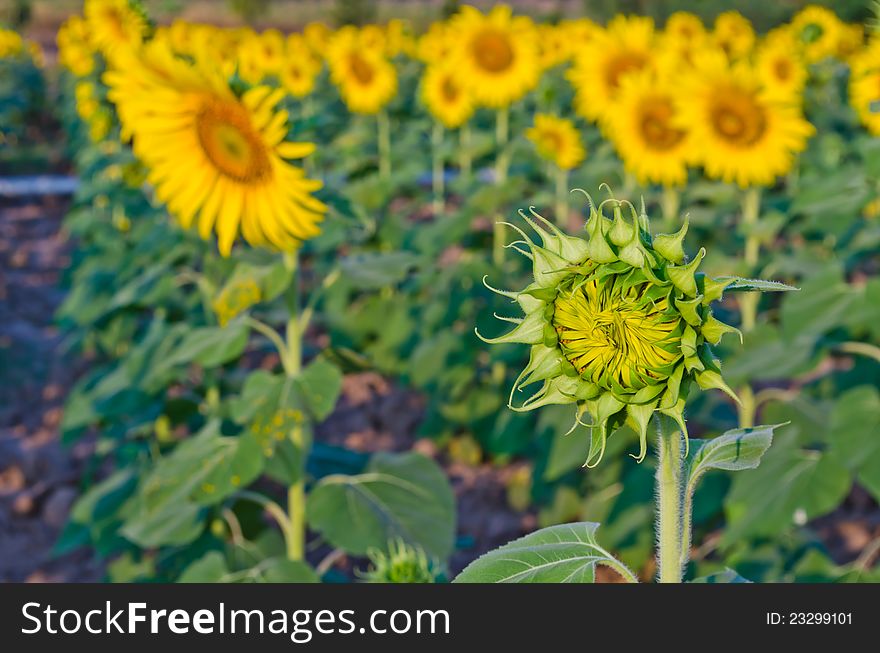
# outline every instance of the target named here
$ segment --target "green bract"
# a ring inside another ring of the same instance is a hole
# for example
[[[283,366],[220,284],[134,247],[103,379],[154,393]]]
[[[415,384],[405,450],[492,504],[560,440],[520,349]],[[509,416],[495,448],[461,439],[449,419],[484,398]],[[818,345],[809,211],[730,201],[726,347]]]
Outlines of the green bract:
[[[706,250],[702,249],[689,261],[682,245],[688,227],[687,220],[677,233],[652,236],[643,205],[639,214],[631,203],[611,198],[596,207],[590,198],[590,215],[586,225],[587,239],[567,235],[530,208],[533,218],[518,212],[540,237],[539,245],[515,225],[510,225],[523,239],[509,245],[533,261],[534,282],[519,293],[488,288],[515,301],[526,315],[522,318],[498,317],[517,326],[502,337],[481,339],[491,344],[518,343],[531,345],[530,360],[513,385],[508,405],[515,411],[528,411],[549,404],[578,404],[573,430],[579,424],[591,427],[591,446],[585,466],[593,467],[602,459],[608,434],[626,422],[640,435],[639,461],[645,457],[648,424],[655,410],[673,418],[687,435],[683,411],[690,383],[695,380],[700,387],[720,389],[739,402],[721,376],[719,361],[714,357],[709,344],[717,344],[725,333],[739,331],[715,318],[710,307],[736,279],[712,279],[697,271]],[[540,383],[539,390],[515,406],[514,395],[527,386]],[[605,206],[611,207],[611,219],[604,214]],[[587,412],[592,422],[582,421]]]

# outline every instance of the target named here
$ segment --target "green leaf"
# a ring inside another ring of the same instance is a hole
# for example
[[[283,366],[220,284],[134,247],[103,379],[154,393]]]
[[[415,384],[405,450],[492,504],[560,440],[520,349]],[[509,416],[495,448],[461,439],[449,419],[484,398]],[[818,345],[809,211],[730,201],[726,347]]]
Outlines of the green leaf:
[[[219,583],[229,572],[224,555],[217,551],[210,551],[192,563],[182,572],[177,581],[179,583]]]
[[[305,404],[315,421],[321,421],[327,418],[334,409],[342,387],[343,374],[338,367],[323,357],[319,357],[309,364],[295,380],[296,388],[301,395]]]
[[[308,518],[310,526],[324,535],[331,545],[357,555],[363,555],[371,548],[384,548],[389,540],[398,537],[411,544],[419,545],[431,555],[444,559],[452,552],[455,527],[455,509],[454,496],[444,473],[434,461],[415,453],[400,454],[378,453],[373,456],[364,473],[352,476],[334,475],[323,478],[310,493],[308,504]]]
[[[722,571],[716,572],[690,581],[691,583],[702,584],[726,584],[751,583],[751,581],[741,576],[735,571],[729,568]]]
[[[319,579],[315,571],[306,563],[299,561],[293,561],[280,557],[262,561],[254,569],[259,572],[255,578],[255,582],[276,583],[318,583]]]
[[[775,281],[756,279],[749,279],[741,277],[727,276],[717,277],[717,281],[732,281],[726,288],[727,291],[749,291],[774,292],[797,291],[799,288]]]
[[[722,538],[722,546],[729,546],[745,537],[754,536],[775,536],[833,510],[849,492],[852,480],[845,466],[833,455],[815,450],[805,450],[797,446],[797,433],[784,432],[775,438],[775,446],[764,456],[760,467],[735,475],[725,504],[728,526]]]
[[[263,469],[263,459],[259,445],[248,433],[239,437],[225,437],[220,435],[218,422],[210,422],[200,433],[183,442],[169,455],[159,460],[151,472],[142,480],[138,494],[127,503],[128,517],[122,531],[124,536],[142,546],[149,547],[167,544],[186,544],[197,536],[202,528],[200,517],[202,507],[216,504],[254,480]]]
[[[757,468],[762,457],[772,443],[773,431],[783,425],[773,425],[731,430],[722,435],[707,441],[693,440],[690,447],[697,446],[689,466],[688,485],[695,485],[701,476],[711,469],[734,471]]]
[[[343,274],[353,286],[362,290],[377,289],[398,284],[406,278],[409,273],[419,262],[419,258],[414,254],[407,252],[391,252],[387,253],[367,253],[352,255],[342,259],[341,268]]]
[[[598,563],[616,567],[621,564],[610,556],[597,542],[595,534],[599,524],[590,522],[581,522],[553,526],[539,530],[509,543],[482,556],[467,566],[453,581],[457,583],[591,583],[595,581],[595,568]]]
[[[873,494],[874,498],[880,500],[880,424],[880,394],[876,387],[866,385],[854,388],[841,395],[835,403],[831,416],[830,436],[829,440],[831,449],[850,470],[856,473],[858,481]]]
[[[198,363],[205,367],[216,367],[239,357],[247,346],[249,330],[243,322],[233,322],[225,327],[203,327],[194,329],[188,332],[177,346],[165,364],[172,365],[194,362]]]

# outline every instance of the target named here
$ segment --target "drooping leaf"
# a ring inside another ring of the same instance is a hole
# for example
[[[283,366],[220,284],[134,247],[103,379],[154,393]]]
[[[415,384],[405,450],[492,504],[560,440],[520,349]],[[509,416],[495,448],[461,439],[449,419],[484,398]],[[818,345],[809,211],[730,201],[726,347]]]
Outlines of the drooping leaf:
[[[373,456],[364,473],[352,476],[334,475],[324,477],[310,493],[308,503],[309,524],[323,535],[334,546],[355,554],[365,554],[370,547],[383,548],[390,539],[399,537],[411,544],[419,545],[431,555],[444,559],[452,552],[455,526],[454,496],[445,475],[434,461],[415,453],[400,454],[380,453]]]
[[[465,568],[453,581],[457,583],[591,583],[595,581],[595,568],[597,564],[620,566],[598,543],[595,535],[599,524],[587,522],[552,526],[542,529],[511,542],[480,557]]]

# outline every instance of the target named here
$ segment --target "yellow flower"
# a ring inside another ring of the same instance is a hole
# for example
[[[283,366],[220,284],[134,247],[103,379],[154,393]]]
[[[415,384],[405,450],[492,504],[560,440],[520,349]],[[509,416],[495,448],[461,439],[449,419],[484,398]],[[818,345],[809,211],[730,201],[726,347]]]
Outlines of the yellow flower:
[[[426,63],[437,62],[447,59],[453,49],[454,43],[453,39],[454,35],[446,23],[437,22],[430,25],[428,29],[418,40],[416,47],[416,52],[417,58]]]
[[[850,103],[864,126],[875,136],[880,136],[880,112],[876,111],[880,100],[880,41],[874,40],[860,53],[852,58],[849,86],[849,95]]]
[[[438,120],[448,129],[454,129],[459,127],[469,120],[474,111],[474,103],[469,91],[461,82],[460,73],[454,65],[443,61],[428,66],[422,79],[421,94],[422,100],[434,117]]]
[[[699,158],[708,176],[736,183],[743,187],[772,184],[777,176],[788,172],[794,163],[796,154],[803,150],[815,128],[804,119],[799,107],[792,103],[775,100],[764,92],[755,71],[744,62],[730,64],[721,56],[701,57],[697,69],[682,81],[679,104],[683,125],[691,129],[693,141],[699,149]]]
[[[82,120],[87,121],[96,113],[100,105],[96,96],[96,91],[95,86],[92,82],[81,81],[76,84],[74,91],[77,113]]]
[[[573,123],[569,120],[547,114],[537,113],[534,119],[534,126],[526,130],[526,137],[534,144],[539,155],[564,170],[570,170],[576,167],[584,160],[586,153],[579,132]]]
[[[6,58],[20,55],[23,51],[24,47],[24,42],[22,38],[17,32],[0,28],[0,58]]]
[[[397,75],[394,67],[381,50],[371,50],[363,47],[360,33],[355,28],[347,27],[339,31],[332,39],[328,47],[327,56],[332,80],[338,87],[345,103],[349,110],[355,113],[372,114],[378,113],[397,93]]]
[[[837,49],[843,27],[842,23],[832,11],[824,7],[813,5],[809,5],[797,13],[791,21],[791,30],[803,49],[804,56],[809,63],[816,62],[836,54]]]
[[[477,104],[497,109],[505,107],[518,100],[537,85],[540,72],[534,25],[525,17],[513,17],[510,8],[504,5],[496,5],[487,16],[473,7],[465,6],[451,21],[453,56]]]
[[[712,35],[713,41],[723,49],[729,58],[733,60],[745,57],[750,53],[754,45],[756,38],[754,30],[750,22],[737,11],[722,12],[716,19]]]
[[[202,63],[177,62],[166,46],[163,53],[151,52],[153,61],[137,74],[138,84],[123,83],[130,72],[107,75],[110,94],[133,135],[134,152],[150,170],[148,178],[158,196],[186,229],[196,224],[202,239],[216,231],[220,253],[228,256],[239,232],[249,244],[291,251],[303,240],[315,236],[326,207],[311,194],[320,188],[320,182],[307,180],[301,168],[293,166],[288,160],[302,158],[314,150],[313,144],[288,142],[288,113],[277,107],[285,92],[262,86],[252,87],[239,97],[231,90],[225,74]],[[157,74],[157,67],[164,66],[163,74]],[[150,44],[162,50],[162,42]]]
[[[661,48],[672,53],[688,64],[692,63],[694,55],[707,46],[708,35],[704,25],[699,17],[691,13],[683,11],[679,11],[670,15],[659,38]]]
[[[71,16],[59,29],[56,39],[58,50],[59,63],[80,78],[89,75],[94,69],[94,58],[87,25],[81,17]]]
[[[765,39],[757,49],[755,57],[755,69],[764,90],[767,95],[780,100],[801,103],[803,90],[807,80],[808,74],[805,64],[797,49],[796,44],[790,36],[790,32],[781,32],[778,37]]]
[[[141,12],[133,7],[129,0],[85,0],[84,13],[89,35],[92,41],[108,61],[112,61],[114,57],[119,50],[139,45],[143,41],[148,29],[147,20]]]
[[[288,92],[295,97],[302,98],[312,93],[314,89],[317,75],[321,68],[321,62],[310,50],[307,43],[302,35],[294,33],[288,36],[285,46],[285,55],[279,72],[281,83]]]
[[[285,43],[283,35],[277,29],[271,29],[254,36],[247,42],[243,46],[254,59],[264,76],[278,73],[284,61]]]
[[[653,22],[650,18],[618,16],[610,22],[606,30],[601,31],[577,53],[573,68],[567,74],[576,91],[575,106],[578,113],[589,120],[600,121],[613,109],[615,96],[624,76],[643,69],[651,65],[655,43]]]
[[[308,44],[313,54],[319,58],[323,58],[330,41],[332,34],[332,30],[322,23],[313,22],[306,25],[303,31],[303,36]]]
[[[863,24],[858,23],[853,24],[842,24],[837,46],[836,56],[843,61],[847,61],[862,49],[865,37]]]
[[[570,31],[563,25],[539,25],[537,28],[538,32],[539,60],[541,69],[546,70],[567,62],[571,59],[577,42],[572,39]]]
[[[693,158],[693,144],[689,131],[682,125],[676,98],[679,87],[669,78],[647,70],[626,77],[621,84],[615,103],[615,108],[608,118],[608,133],[624,163],[625,168],[635,176],[641,184],[658,183],[667,186],[682,186],[687,180],[687,165]]]

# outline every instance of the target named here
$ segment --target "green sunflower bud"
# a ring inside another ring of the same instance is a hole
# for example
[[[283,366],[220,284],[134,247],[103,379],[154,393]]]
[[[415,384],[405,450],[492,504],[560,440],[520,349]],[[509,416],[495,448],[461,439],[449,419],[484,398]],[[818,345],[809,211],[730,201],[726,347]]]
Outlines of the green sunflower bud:
[[[645,457],[648,426],[655,411],[673,418],[687,437],[683,413],[688,389],[694,381],[703,389],[719,389],[737,399],[722,377],[708,343],[716,344],[726,332],[737,330],[719,321],[708,307],[733,281],[716,281],[697,271],[706,252],[703,248],[688,262],[682,247],[687,225],[675,234],[652,237],[644,206],[638,214],[631,203],[611,198],[597,207],[590,199],[585,239],[566,235],[530,208],[531,217],[519,212],[540,238],[540,244],[516,226],[526,249],[518,250],[532,260],[534,282],[521,292],[492,290],[517,302],[525,314],[523,318],[502,318],[517,324],[509,333],[492,339],[476,334],[487,343],[520,343],[532,346],[528,363],[514,383],[508,405],[515,411],[528,411],[549,404],[577,404],[574,428],[581,424],[591,429],[591,447],[585,466],[593,467],[601,461],[608,436],[626,422],[640,435],[639,462]],[[513,400],[527,385],[539,388],[521,402]]]

